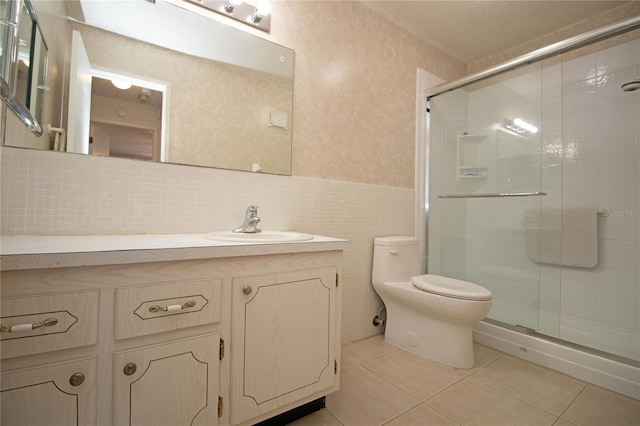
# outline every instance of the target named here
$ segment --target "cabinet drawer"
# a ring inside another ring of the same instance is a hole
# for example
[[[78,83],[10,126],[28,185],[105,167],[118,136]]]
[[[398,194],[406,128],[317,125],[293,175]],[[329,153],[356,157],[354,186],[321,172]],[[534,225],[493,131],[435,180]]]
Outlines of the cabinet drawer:
[[[116,290],[115,303],[115,339],[122,339],[200,325],[220,322],[220,304],[222,283],[221,279],[214,278],[202,280],[122,288]]]
[[[1,300],[2,323],[1,342],[1,355],[3,359],[8,358],[94,344],[97,340],[98,306],[99,294],[96,290],[87,292],[51,294],[25,297],[5,298]]]

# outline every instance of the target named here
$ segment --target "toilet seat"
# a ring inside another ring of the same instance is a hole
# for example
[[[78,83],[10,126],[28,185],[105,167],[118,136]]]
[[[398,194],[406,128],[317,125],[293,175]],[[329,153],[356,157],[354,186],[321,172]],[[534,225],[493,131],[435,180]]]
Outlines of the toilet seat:
[[[417,289],[442,296],[460,299],[480,301],[492,300],[492,293],[484,287],[469,282],[446,277],[427,274],[425,275],[415,276],[411,278],[411,282]]]

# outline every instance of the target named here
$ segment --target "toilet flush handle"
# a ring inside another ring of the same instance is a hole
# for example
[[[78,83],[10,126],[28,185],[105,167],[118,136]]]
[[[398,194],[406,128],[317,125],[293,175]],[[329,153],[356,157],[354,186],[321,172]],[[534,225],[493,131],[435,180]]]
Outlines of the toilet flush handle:
[[[398,255],[400,254],[398,250],[391,250],[388,252],[392,255]]]

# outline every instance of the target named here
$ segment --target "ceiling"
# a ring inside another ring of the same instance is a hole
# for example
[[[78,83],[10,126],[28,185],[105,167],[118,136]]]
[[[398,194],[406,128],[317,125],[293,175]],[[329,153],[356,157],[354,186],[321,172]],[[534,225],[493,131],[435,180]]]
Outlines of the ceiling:
[[[125,101],[136,103],[143,103],[139,96],[145,90],[144,94],[147,94],[148,98],[144,102],[147,106],[157,108],[159,111],[162,107],[162,92],[151,89],[145,88],[139,86],[133,85],[128,89],[123,90],[115,88],[111,81],[103,78],[93,77],[92,82],[92,94],[115,98]]]
[[[462,0],[436,0],[410,1],[362,0],[364,4],[427,41],[467,64],[516,46],[625,4],[631,1],[563,0],[538,0],[534,1],[520,0],[501,1],[485,0],[466,1]]]

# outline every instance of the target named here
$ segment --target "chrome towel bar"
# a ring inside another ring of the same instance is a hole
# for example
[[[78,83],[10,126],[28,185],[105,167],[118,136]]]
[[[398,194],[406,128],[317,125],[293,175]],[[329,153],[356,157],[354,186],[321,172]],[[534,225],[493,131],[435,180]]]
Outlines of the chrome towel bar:
[[[503,193],[491,193],[469,194],[459,194],[439,195],[438,198],[478,198],[501,197],[513,197],[536,196],[546,196],[548,193],[539,191],[537,192],[525,192]]]

